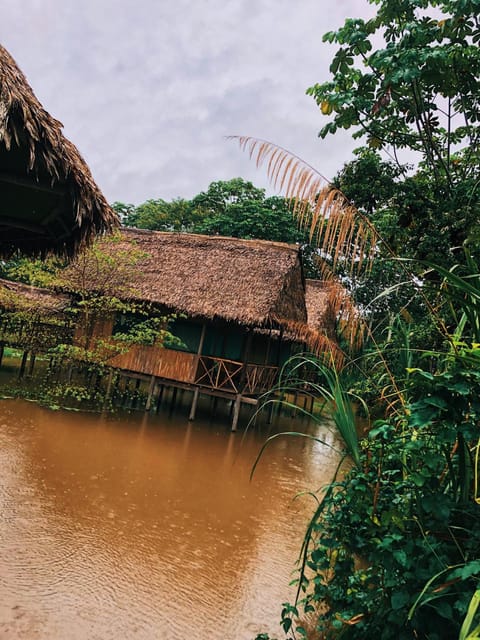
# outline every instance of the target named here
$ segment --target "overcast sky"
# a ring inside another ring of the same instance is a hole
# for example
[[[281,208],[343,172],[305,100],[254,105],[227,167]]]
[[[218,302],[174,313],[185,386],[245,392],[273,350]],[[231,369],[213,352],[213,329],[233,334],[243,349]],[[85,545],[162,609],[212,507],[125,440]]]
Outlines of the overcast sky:
[[[366,0],[147,0],[2,0],[0,11],[0,39],[19,64],[44,107],[64,124],[65,135],[75,143],[91,168],[94,178],[110,202],[117,200],[137,204],[151,198],[190,197],[207,188],[210,182],[240,176],[267,187],[266,175],[258,171],[233,142],[225,141],[224,136],[235,134],[250,135],[270,140],[295,152],[330,178],[350,159],[354,145],[346,134],[320,140],[316,135],[325,121],[313,99],[305,95],[305,88],[328,79],[328,67],[334,48],[321,42],[323,33],[340,26],[345,18],[372,15]]]

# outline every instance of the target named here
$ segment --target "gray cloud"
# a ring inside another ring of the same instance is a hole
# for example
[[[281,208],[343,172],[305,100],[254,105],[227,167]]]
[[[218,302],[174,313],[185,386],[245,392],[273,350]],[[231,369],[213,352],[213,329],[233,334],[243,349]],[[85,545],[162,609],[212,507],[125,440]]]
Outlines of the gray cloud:
[[[234,145],[223,138],[229,134],[246,134],[268,139],[292,150],[330,177],[349,159],[353,144],[346,134],[322,141],[315,137],[323,122],[314,101],[305,95],[306,87],[328,78],[328,65],[333,49],[321,42],[322,33],[341,24],[346,16],[366,15],[369,6],[359,0],[346,0],[328,4],[319,0],[228,0],[177,0],[171,3],[164,0],[82,0],[3,0],[0,12],[0,39],[21,66],[46,109],[64,123],[66,135],[79,147],[107,199],[138,203],[149,198],[192,197],[214,180],[242,176],[266,187],[266,179]]]

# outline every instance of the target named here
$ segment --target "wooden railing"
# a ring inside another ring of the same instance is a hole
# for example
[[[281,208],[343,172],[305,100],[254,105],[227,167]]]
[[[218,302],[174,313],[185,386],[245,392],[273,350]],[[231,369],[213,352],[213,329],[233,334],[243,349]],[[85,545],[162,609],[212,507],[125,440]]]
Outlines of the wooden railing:
[[[255,394],[264,392],[272,388],[277,381],[278,367],[269,365],[247,364],[245,368],[246,370],[245,384],[243,392],[249,394]]]
[[[266,365],[246,364],[236,361],[214,357],[200,356],[195,380],[196,384],[217,390],[236,393],[253,394],[262,393],[274,385],[279,367]]]

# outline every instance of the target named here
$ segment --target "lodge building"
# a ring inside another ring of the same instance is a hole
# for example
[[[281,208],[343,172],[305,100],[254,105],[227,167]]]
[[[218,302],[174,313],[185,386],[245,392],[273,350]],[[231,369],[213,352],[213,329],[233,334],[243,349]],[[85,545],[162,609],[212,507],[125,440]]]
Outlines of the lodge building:
[[[325,291],[321,284],[304,280],[299,247],[282,243],[190,234],[147,231],[125,228],[113,243],[107,239],[100,242],[115,260],[115,256],[136,255],[135,264],[122,295],[141,304],[147,304],[157,312],[174,317],[168,328],[175,340],[152,345],[134,344],[111,358],[108,364],[124,377],[147,383],[148,389],[147,410],[165,386],[192,391],[190,418],[194,419],[200,393],[232,402],[232,429],[236,430],[241,403],[256,405],[259,397],[276,385],[280,368],[295,348],[315,350],[315,341],[324,336]],[[106,314],[96,320],[92,333],[92,340],[115,340],[116,331],[123,331],[128,319],[121,314]],[[93,276],[87,280],[92,293],[98,293],[98,280]],[[80,345],[83,337],[77,328],[71,340]],[[43,301],[53,307],[51,295],[44,294]],[[65,293],[60,296],[64,305]]]

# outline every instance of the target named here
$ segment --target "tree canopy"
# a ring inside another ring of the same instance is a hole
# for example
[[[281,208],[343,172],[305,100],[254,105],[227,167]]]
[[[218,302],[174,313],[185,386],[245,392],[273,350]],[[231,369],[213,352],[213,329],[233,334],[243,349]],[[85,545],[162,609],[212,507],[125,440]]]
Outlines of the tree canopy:
[[[237,237],[248,239],[262,239],[292,243],[304,241],[304,234],[300,232],[291,212],[291,208],[287,200],[279,196],[266,197],[265,190],[255,187],[252,183],[241,178],[234,178],[228,181],[217,181],[210,184],[207,190],[199,193],[192,200],[178,199],[169,202],[162,199],[150,199],[137,206],[116,202],[112,207],[121,215],[124,225],[153,230],[186,232]]]
[[[480,47],[479,0],[368,0],[379,7],[376,16],[370,20],[348,19],[342,27],[324,35],[324,41],[340,45],[329,67],[333,78],[308,89],[329,121],[318,134],[323,137],[342,129],[353,129],[352,137],[365,139],[368,147],[387,153],[405,177],[396,197],[399,225],[410,230],[419,246],[418,257],[429,259],[439,255],[454,262],[458,255],[457,248],[466,242],[475,245],[479,231],[478,218],[480,167]],[[405,161],[414,161],[417,167],[413,176]]]

